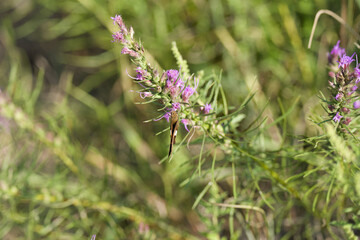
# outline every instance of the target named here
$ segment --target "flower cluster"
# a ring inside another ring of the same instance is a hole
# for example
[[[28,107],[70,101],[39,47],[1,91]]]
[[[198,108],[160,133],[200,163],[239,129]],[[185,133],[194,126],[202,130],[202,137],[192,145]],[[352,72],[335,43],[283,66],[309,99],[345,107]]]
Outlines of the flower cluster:
[[[157,121],[164,118],[168,121],[170,120],[172,110],[178,112],[182,123],[187,131],[189,132],[188,125],[194,126],[199,119],[199,115],[195,113],[194,109],[195,103],[191,101],[192,96],[196,95],[199,84],[199,79],[193,76],[187,77],[180,71],[173,69],[165,71],[160,75],[156,70],[152,68],[145,58],[144,54],[144,50],[140,43],[134,41],[134,31],[131,26],[129,30],[124,23],[122,18],[119,14],[114,17],[112,17],[113,23],[119,27],[119,31],[115,32],[112,36],[113,38],[112,42],[121,43],[123,46],[121,53],[131,56],[136,67],[136,76],[132,78],[143,88],[138,92],[141,98],[149,98],[162,104],[165,111],[163,115],[153,121]],[[200,108],[205,114],[209,114],[212,109],[210,104],[200,104]]]
[[[123,44],[124,46],[121,52],[123,54],[128,54],[133,57],[139,57],[138,51],[140,50],[139,45],[133,40],[134,31],[132,27],[128,30],[124,23],[122,17],[119,15],[115,15],[117,16],[110,18],[113,20],[113,24],[116,25],[116,24],[119,26],[120,30],[112,35],[113,39],[112,43],[113,42],[119,42]]]
[[[163,93],[168,95],[172,101],[171,108],[166,108],[166,112],[163,116],[155,120],[159,120],[164,117],[168,122],[172,111],[177,111],[185,109],[187,106],[185,105],[190,105],[189,101],[191,96],[195,93],[199,83],[198,79],[194,77],[194,88],[190,84],[186,86],[186,82],[181,78],[179,70],[170,69],[172,70],[168,70],[164,73],[165,77],[165,84],[163,88]],[[189,133],[188,124],[193,124],[191,120],[184,117],[181,122]],[[206,104],[206,106],[210,106],[211,109],[211,104]],[[208,112],[204,111],[205,113],[209,113],[209,109]]]
[[[113,33],[113,38],[112,42],[117,43],[121,43],[123,47],[120,54],[125,54],[130,56],[133,58],[133,62],[137,65],[136,72],[137,73],[136,77],[131,77],[135,80],[144,88],[144,91],[140,91],[140,96],[143,98],[151,96],[153,91],[160,91],[154,83],[158,81],[159,77],[157,73],[151,66],[146,63],[144,54],[144,50],[140,43],[136,42],[134,39],[134,31],[131,26],[129,30],[123,21],[122,17],[119,15],[114,16],[116,17],[111,17],[113,24],[119,26],[119,31]]]
[[[360,80],[360,70],[359,65],[352,69],[350,68],[351,64],[356,60],[354,59],[355,53],[350,56],[346,55],[345,49],[339,46],[340,42],[339,40],[328,55],[329,64],[331,69],[329,75],[332,79],[329,83],[329,87],[331,94],[331,98],[327,101],[328,107],[328,111],[329,115],[334,122],[343,125],[349,125],[353,119],[356,114],[356,110],[360,108],[360,100],[358,91],[358,87]]]

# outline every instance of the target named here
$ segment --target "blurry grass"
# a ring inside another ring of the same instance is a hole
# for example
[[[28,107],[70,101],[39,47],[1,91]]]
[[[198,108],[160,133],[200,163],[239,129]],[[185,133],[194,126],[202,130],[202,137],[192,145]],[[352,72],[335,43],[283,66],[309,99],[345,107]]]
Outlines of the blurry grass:
[[[314,135],[320,130],[313,127],[306,119],[312,112],[323,114],[315,94],[326,86],[326,52],[337,40],[340,27],[329,19],[321,20],[311,50],[306,49],[313,19],[318,9],[327,8],[337,12],[340,7],[339,1],[278,1],[274,3],[263,1],[212,0],[176,1],[103,1],[99,0],[59,1],[7,1],[0,2],[0,87],[1,136],[0,181],[1,239],[90,239],[93,234],[97,234],[97,239],[218,239],[222,236],[234,239],[251,239],[268,238],[287,239],[342,236],[337,227],[333,234],[330,221],[349,218],[342,213],[348,203],[341,186],[352,186],[359,175],[347,179],[343,176],[351,176],[339,161],[329,162],[320,154],[303,153],[301,147],[290,145],[297,140],[290,135]],[[267,104],[264,114],[274,124],[238,145],[239,155],[227,156],[205,145],[204,160],[198,169],[201,138],[198,144],[179,151],[170,163],[157,164],[167,154],[168,134],[154,135],[168,126],[165,122],[142,123],[158,115],[151,105],[134,105],[139,98],[129,90],[136,88],[127,74],[133,75],[128,58],[119,55],[120,49],[111,43],[111,31],[115,30],[109,18],[120,13],[128,25],[132,25],[148,51],[149,58],[165,69],[175,68],[176,63],[171,51],[171,42],[175,41],[192,73],[203,69],[206,75],[222,73],[221,84],[226,94],[229,106],[238,107],[251,92],[256,92],[253,100],[244,113],[247,117],[241,122],[240,129],[244,129]],[[255,211],[225,207],[215,203],[253,207],[259,207],[266,212],[265,216]],[[150,232],[144,234],[138,229],[141,223],[149,224]],[[356,16],[359,9],[347,8],[348,16]],[[341,165],[342,173],[332,170]],[[332,134],[329,142],[337,141]],[[346,44],[353,42],[348,35]],[[294,104],[300,95],[299,104]]]

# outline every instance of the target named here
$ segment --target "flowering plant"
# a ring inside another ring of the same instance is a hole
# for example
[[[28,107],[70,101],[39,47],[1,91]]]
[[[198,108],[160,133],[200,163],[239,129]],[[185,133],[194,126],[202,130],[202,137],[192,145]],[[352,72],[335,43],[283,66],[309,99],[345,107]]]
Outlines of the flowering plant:
[[[144,49],[141,43],[134,40],[134,31],[132,27],[127,28],[121,16],[117,15],[111,18],[113,20],[113,24],[118,26],[119,30],[112,35],[113,39],[112,42],[121,43],[123,47],[121,53],[129,55],[136,66],[136,76],[131,78],[143,88],[138,92],[143,99],[150,99],[147,103],[156,101],[161,103],[162,107],[158,110],[163,112],[161,115],[151,120],[156,121],[165,118],[168,122],[177,120],[181,122],[188,133],[193,129],[201,128],[217,138],[223,138],[225,132],[218,120],[223,120],[227,118],[226,116],[216,118],[215,112],[212,106],[216,107],[216,102],[220,92],[222,92],[220,81],[211,81],[209,80],[205,83],[200,84],[203,73],[199,73],[196,75],[190,73],[186,62],[179,53],[175,43],[173,43],[172,49],[179,65],[179,70],[173,69],[167,70],[160,72],[149,64],[144,55]],[[224,114],[227,115],[227,109],[225,97],[223,95],[224,107]],[[173,119],[173,112],[176,112],[176,119]],[[176,128],[175,131],[170,130],[176,134]]]
[[[329,83],[329,87],[331,96],[328,100],[324,97],[322,97],[323,102],[327,104],[326,108],[325,108],[330,118],[327,121],[331,120],[339,126],[339,129],[346,129],[350,130],[347,126],[351,124],[351,123],[359,114],[356,110],[360,108],[360,101],[358,89],[358,85],[360,81],[360,69],[358,63],[356,63],[356,67],[352,69],[351,64],[355,61],[354,57],[358,58],[354,52],[351,56],[346,55],[345,49],[339,46],[340,42],[339,40],[328,55],[328,59],[330,68],[329,76],[333,79]]]

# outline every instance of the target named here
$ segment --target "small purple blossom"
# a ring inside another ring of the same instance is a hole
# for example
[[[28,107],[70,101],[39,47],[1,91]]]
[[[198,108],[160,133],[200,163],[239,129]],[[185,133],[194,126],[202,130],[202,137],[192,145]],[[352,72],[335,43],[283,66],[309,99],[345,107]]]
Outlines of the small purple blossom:
[[[354,73],[357,78],[359,78],[360,76],[360,70],[359,65],[354,68]]]
[[[112,42],[120,42],[124,44],[126,43],[126,41],[123,34],[120,32],[114,32],[113,36],[112,34],[113,39]]]
[[[171,80],[166,80],[166,84],[165,87],[166,89],[170,89],[171,88],[173,84],[172,84]]]
[[[133,57],[137,57],[139,56],[138,53],[133,50],[129,49],[128,47],[124,47],[121,52],[121,54],[128,54]]]
[[[358,66],[354,68],[354,74],[356,78],[355,84],[358,84],[360,81],[360,70],[359,66]]]
[[[360,107],[360,100],[356,100],[353,104],[353,106],[355,109],[359,109]]]
[[[177,70],[171,69],[172,70],[167,70],[166,73],[167,78],[165,88],[165,92],[170,92],[170,95],[173,100],[177,98],[180,93],[183,89],[184,87],[184,83],[179,76],[179,72]]]
[[[164,114],[164,117],[167,121],[168,123],[171,116],[171,112],[168,112]]]
[[[338,40],[337,44],[334,46],[330,53],[333,57],[339,57],[344,55],[345,53],[345,49],[340,47],[339,48],[340,40]]]
[[[344,54],[341,56],[339,62],[338,60],[339,66],[339,68],[346,69],[347,69],[350,64],[354,61],[356,61],[353,58],[355,54],[355,51],[351,57],[350,57],[345,54]]]
[[[181,124],[182,122],[184,126],[187,131],[188,133],[189,131],[187,125],[190,124],[190,120],[186,119],[182,119],[181,122]]]
[[[188,85],[182,93],[182,98],[184,102],[188,103],[190,96],[192,96],[195,91],[196,90],[191,87],[189,86]]]
[[[188,85],[182,93],[182,98],[184,102],[188,103],[190,96],[191,96],[195,93],[197,88],[199,84],[199,79],[194,78],[194,88],[193,88],[189,86]]]
[[[343,116],[342,116],[337,112],[335,116],[334,116],[332,120],[335,122],[339,122]]]
[[[207,114],[211,111],[209,110],[212,110],[211,104],[205,104],[204,107],[201,107],[201,110],[204,110],[204,113]]]
[[[180,93],[180,89],[174,86],[171,86],[170,89],[170,95],[173,100],[176,99],[176,98],[179,94]]]
[[[180,89],[181,91],[184,87],[184,83],[181,79],[181,78],[178,77],[173,84],[174,86],[175,87]]]
[[[344,93],[339,92],[335,97],[335,98],[337,101],[341,100],[341,97],[342,99],[344,95],[342,94]]]
[[[171,116],[171,112],[166,112],[164,115],[157,119],[152,120],[154,121],[158,121],[162,119],[163,118],[165,118],[167,121],[168,123]]]
[[[351,88],[351,90],[352,91],[348,92],[348,96],[353,95],[351,94],[355,93],[355,91],[356,91],[358,87],[355,85]]]
[[[137,74],[135,79],[140,81],[145,79],[146,78],[148,74],[146,70],[142,69],[141,67],[137,67],[136,70]]]
[[[175,103],[173,103],[172,106],[172,111],[176,111],[180,109],[181,108],[181,104],[177,102]]]
[[[117,22],[119,25],[124,23],[123,22],[121,15],[115,15],[115,17],[111,17],[112,21],[113,19],[113,23],[115,26]]]
[[[169,123],[170,116],[171,118],[171,113],[172,111],[176,111],[180,109],[181,108],[181,104],[179,103],[173,103],[172,106],[172,108],[168,108],[166,109],[167,111],[164,115],[159,118],[154,120],[154,121],[158,121],[162,119],[163,118],[165,118]]]
[[[168,77],[169,80],[173,82],[177,79],[179,75],[179,71],[178,70],[170,69],[171,70],[167,70],[166,73]]]
[[[122,33],[126,35],[128,34],[128,31],[125,25],[121,16],[122,15],[115,15],[115,17],[111,17],[112,21],[113,19],[113,23],[114,25],[118,24],[118,26],[119,26]]]

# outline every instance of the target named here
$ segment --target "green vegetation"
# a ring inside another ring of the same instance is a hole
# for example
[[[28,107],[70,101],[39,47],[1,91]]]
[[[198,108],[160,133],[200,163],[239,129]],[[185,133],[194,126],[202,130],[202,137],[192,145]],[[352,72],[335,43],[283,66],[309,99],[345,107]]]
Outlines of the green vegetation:
[[[360,225],[359,125],[356,118],[350,126],[354,131],[352,135],[337,131],[335,122],[328,121],[321,125],[315,124],[328,119],[322,100],[329,96],[327,54],[339,39],[349,55],[356,50],[356,39],[346,27],[327,15],[321,16],[316,29],[311,49],[306,49],[315,15],[319,9],[329,9],[340,15],[358,33],[360,1],[286,1],[193,0],[185,1],[66,0],[58,1],[36,0],[2,0],[0,7],[0,239],[90,239],[95,234],[97,239],[358,239]],[[129,76],[135,76],[134,66],[127,55],[120,55],[121,45],[112,43],[111,33],[118,30],[109,19],[119,13],[128,26],[134,27],[136,40],[141,39],[147,58],[157,70],[179,69],[180,56],[188,63],[190,73],[202,75],[200,86],[214,90],[203,97],[214,96],[214,111],[229,138],[215,138],[209,134],[210,127],[197,131],[188,143],[188,134],[181,124],[172,160],[167,159],[169,143],[168,124],[165,120],[145,122],[160,115],[157,104],[145,104],[136,91],[141,89]]]

